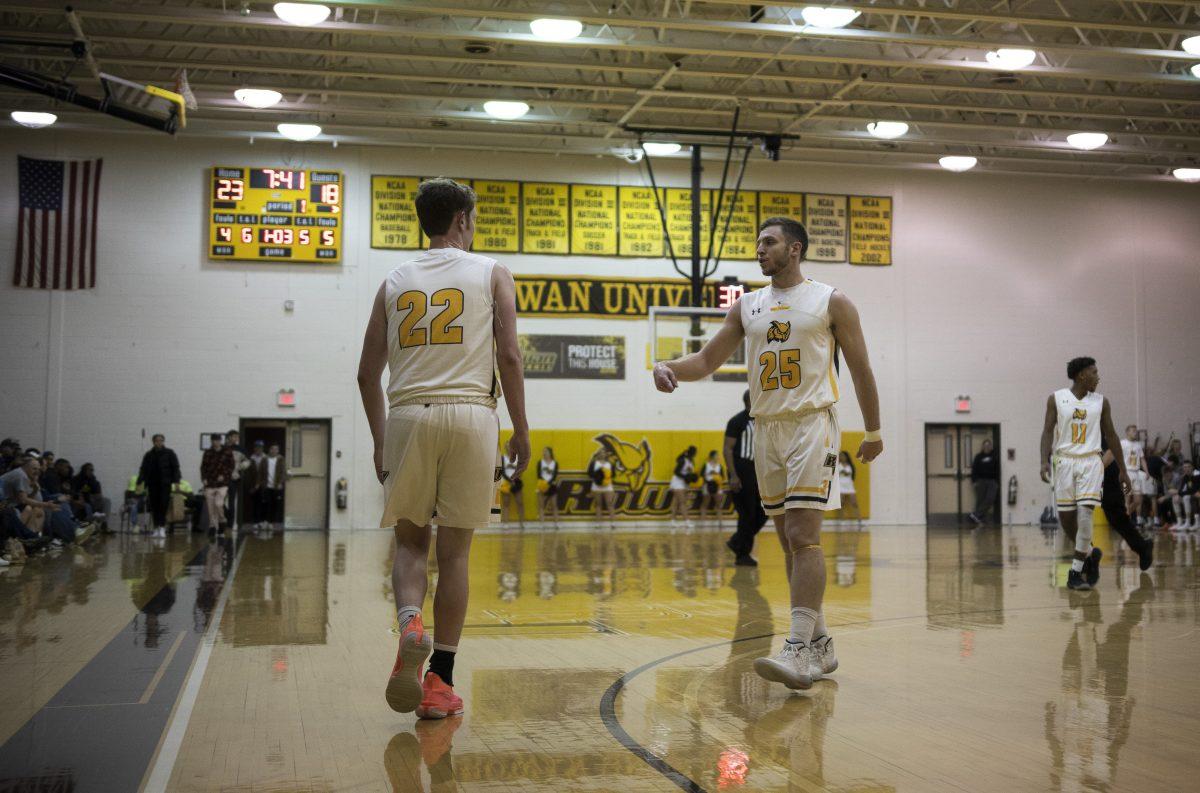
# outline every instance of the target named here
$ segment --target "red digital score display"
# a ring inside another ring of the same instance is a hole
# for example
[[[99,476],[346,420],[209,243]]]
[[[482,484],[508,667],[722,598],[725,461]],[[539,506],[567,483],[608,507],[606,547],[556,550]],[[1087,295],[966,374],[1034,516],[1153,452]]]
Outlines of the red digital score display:
[[[723,283],[718,286],[717,305],[718,308],[727,309],[731,308],[741,296],[745,293],[745,289],[741,284],[731,283]]]
[[[210,258],[249,261],[335,262],[341,259],[343,185],[341,172],[332,171],[217,166],[212,169],[210,200]]]

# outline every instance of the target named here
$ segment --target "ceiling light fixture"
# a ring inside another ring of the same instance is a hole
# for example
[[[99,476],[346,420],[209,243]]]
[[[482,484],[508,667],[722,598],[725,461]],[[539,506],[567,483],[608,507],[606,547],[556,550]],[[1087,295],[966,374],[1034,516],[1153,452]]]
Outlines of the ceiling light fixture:
[[[1071,134],[1067,136],[1067,142],[1073,147],[1077,149],[1090,151],[1098,148],[1104,145],[1110,140],[1108,134],[1097,132],[1080,132]]]
[[[1183,40],[1181,44],[1182,49],[1189,54],[1200,55],[1200,35],[1196,35]]]
[[[859,11],[848,8],[813,6],[806,6],[801,11],[801,16],[806,24],[815,28],[830,29],[842,28],[849,24],[860,15]]]
[[[1181,167],[1174,169],[1172,173],[1175,178],[1185,182],[1192,183],[1200,182],[1200,168]]]
[[[25,127],[35,129],[42,128],[54,124],[58,118],[54,113],[29,111],[12,111],[10,115],[13,121]]]
[[[238,102],[253,108],[262,109],[270,107],[281,101],[282,97],[281,93],[272,89],[242,88],[235,90],[234,95]]]
[[[867,126],[868,132],[875,137],[888,140],[900,137],[908,132],[909,126],[906,122],[884,121],[870,122]]]
[[[662,156],[671,155],[679,152],[682,148],[679,143],[671,142],[663,142],[649,141],[643,143],[642,146],[647,155],[658,156]]]
[[[523,116],[528,113],[530,107],[527,103],[520,101],[492,100],[484,103],[483,107],[486,113],[495,118],[502,120],[514,120]]]
[[[540,18],[533,20],[530,24],[531,31],[537,38],[547,41],[559,42],[572,40],[581,34],[583,27],[582,22],[572,19]]]
[[[1001,48],[986,53],[985,58],[989,65],[1004,71],[1009,71],[1022,69],[1033,63],[1037,56],[1037,52],[1031,49],[1009,48]]]
[[[978,161],[976,157],[970,156],[944,156],[939,159],[940,167],[953,172],[965,172],[975,167]]]
[[[281,135],[291,140],[302,142],[310,140],[321,134],[322,129],[319,125],[311,124],[303,124],[281,123],[277,125],[277,129]]]
[[[273,10],[280,19],[289,24],[304,27],[314,26],[324,22],[329,16],[332,10],[327,6],[319,4],[282,2],[274,4]]]

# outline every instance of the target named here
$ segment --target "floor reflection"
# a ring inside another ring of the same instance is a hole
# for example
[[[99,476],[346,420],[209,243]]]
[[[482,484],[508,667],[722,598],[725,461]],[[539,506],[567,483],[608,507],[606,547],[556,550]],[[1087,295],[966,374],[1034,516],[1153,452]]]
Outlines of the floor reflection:
[[[1055,791],[1111,791],[1117,773],[1119,756],[1130,735],[1130,726],[1136,699],[1128,696],[1130,653],[1132,634],[1143,619],[1144,605],[1154,599],[1155,587],[1149,574],[1141,573],[1136,588],[1125,594],[1116,621],[1105,625],[1099,592],[1064,592],[1071,610],[1072,624],[1061,662],[1061,694],[1045,705],[1045,733],[1051,756],[1050,781]]]

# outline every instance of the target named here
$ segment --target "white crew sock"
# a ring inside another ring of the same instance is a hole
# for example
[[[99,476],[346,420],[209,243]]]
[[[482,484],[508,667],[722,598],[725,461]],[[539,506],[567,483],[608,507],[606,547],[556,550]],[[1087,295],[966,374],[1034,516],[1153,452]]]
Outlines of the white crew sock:
[[[828,635],[828,632],[823,612],[818,613],[812,635],[812,639],[814,640],[822,638]]]
[[[819,614],[814,610],[802,607],[792,607],[791,612],[791,627],[787,642],[792,643],[807,643],[811,640]]]
[[[1075,544],[1076,555],[1081,554],[1086,557],[1090,554],[1092,549],[1093,523],[1093,508],[1080,506],[1077,512],[1077,530]],[[1083,571],[1083,560],[1075,558],[1072,563],[1072,570]]]
[[[400,606],[397,611],[397,615],[399,628],[402,632],[409,621],[415,616],[419,616],[421,611],[419,606]]]

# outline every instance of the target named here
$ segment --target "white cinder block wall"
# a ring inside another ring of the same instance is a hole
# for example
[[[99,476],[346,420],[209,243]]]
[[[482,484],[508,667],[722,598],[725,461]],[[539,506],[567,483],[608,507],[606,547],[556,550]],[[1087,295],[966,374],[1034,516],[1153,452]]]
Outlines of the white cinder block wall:
[[[616,159],[378,148],[100,134],[55,129],[30,132],[5,129],[0,149],[0,250],[7,265],[0,290],[0,432],[96,466],[107,490],[118,494],[156,431],[166,433],[190,479],[198,479],[200,432],[237,427],[238,417],[332,417],[334,459],[331,482],[344,475],[351,483],[350,509],[333,513],[333,526],[375,526],[382,501],[372,473],[370,440],[354,383],[358,354],[371,299],[385,273],[407,254],[369,248],[369,177],[373,172],[643,185],[642,172]],[[1135,421],[1154,432],[1184,434],[1188,420],[1200,420],[1200,333],[1195,322],[1200,296],[1200,187],[1171,183],[996,176],[980,173],[798,166],[755,161],[747,173],[745,188],[894,196],[894,265],[890,269],[810,264],[806,274],[844,289],[859,306],[881,392],[886,453],[872,470],[872,514],[881,522],[921,522],[924,517],[924,422],[963,420],[1001,423],[1003,447],[1016,449],[1016,461],[1004,467],[1020,479],[1021,503],[1013,518],[1025,521],[1048,497],[1037,478],[1037,446],[1046,394],[1065,384],[1065,361],[1078,354],[1096,355],[1119,427]],[[214,164],[339,169],[345,171],[347,229],[340,267],[211,263],[206,259],[207,169]],[[97,290],[63,294],[12,288],[10,272],[15,243],[17,154],[65,158],[104,157]],[[670,397],[653,392],[645,368],[646,322],[528,319],[520,324],[525,332],[626,335],[626,381],[534,381],[528,390],[531,422],[540,428],[718,428],[739,407],[738,384],[691,384]],[[674,277],[669,261],[514,255],[502,258],[516,273]],[[843,372],[842,427],[863,428],[849,375]],[[656,167],[662,184],[687,186],[686,161]],[[284,387],[297,389],[298,409],[276,408],[275,393]],[[955,416],[952,399],[961,392],[974,398],[971,416]],[[719,273],[755,277],[754,263],[725,263]],[[720,162],[709,162],[705,185],[718,182]],[[284,313],[285,299],[296,301],[295,313]]]

